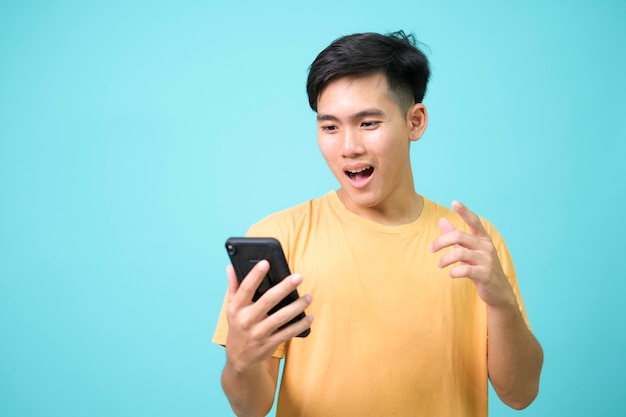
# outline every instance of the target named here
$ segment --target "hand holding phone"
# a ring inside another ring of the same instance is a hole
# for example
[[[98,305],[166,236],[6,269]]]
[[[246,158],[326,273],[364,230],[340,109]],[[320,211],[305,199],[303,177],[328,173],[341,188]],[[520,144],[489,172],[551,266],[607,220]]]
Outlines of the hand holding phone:
[[[226,249],[229,256],[239,282],[241,283],[255,265],[260,261],[264,259],[268,261],[270,266],[269,270],[253,296],[253,301],[257,301],[267,290],[276,285],[291,274],[279,241],[273,238],[237,238],[233,237],[226,240]],[[297,300],[299,297],[297,290],[294,290],[269,311],[268,315],[272,314],[284,307]],[[302,313],[280,327],[281,329],[306,317],[303,311]],[[310,329],[307,329],[296,337],[306,337],[310,333]]]

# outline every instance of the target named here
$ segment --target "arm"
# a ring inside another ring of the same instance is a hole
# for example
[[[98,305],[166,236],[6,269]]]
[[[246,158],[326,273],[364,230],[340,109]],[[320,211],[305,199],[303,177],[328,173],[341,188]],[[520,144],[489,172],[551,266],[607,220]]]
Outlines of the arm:
[[[537,396],[539,388],[539,379],[543,361],[543,352],[540,345],[526,325],[518,308],[514,297],[513,302],[509,307],[487,307],[488,331],[488,371],[491,382],[500,399],[509,406],[516,409],[522,409],[528,406]]]
[[[279,359],[273,357],[255,368],[247,371],[241,372],[235,368],[228,360],[222,374],[222,385],[231,405],[231,407],[237,416],[257,415],[264,416],[269,412],[273,404],[279,368]]]
[[[292,275],[268,291],[255,302],[251,302],[253,295],[270,267],[267,261],[260,261],[239,286],[232,265],[227,268],[228,282],[227,307],[226,312],[229,328],[226,344],[226,363],[222,375],[222,386],[236,416],[265,416],[272,408],[278,375],[279,360],[271,356],[278,346],[309,328],[313,317],[308,317],[280,330],[276,330],[304,310],[311,303],[311,295],[306,295],[271,315],[266,315],[275,305],[302,282],[302,277],[297,274]]]
[[[441,257],[438,266],[442,268],[455,264],[449,271],[450,278],[469,278],[475,283],[478,294],[487,305],[488,349],[488,367],[489,377],[496,392],[503,402],[515,409],[525,408],[534,400],[538,392],[540,374],[543,361],[543,352],[539,344],[526,325],[517,304],[516,298],[509,282],[504,273],[493,242],[480,221],[479,217],[460,203],[455,201],[452,206],[469,227],[470,233],[459,231],[446,219],[440,219],[439,224],[442,235],[433,242],[431,249],[434,253],[445,248],[453,248]]]

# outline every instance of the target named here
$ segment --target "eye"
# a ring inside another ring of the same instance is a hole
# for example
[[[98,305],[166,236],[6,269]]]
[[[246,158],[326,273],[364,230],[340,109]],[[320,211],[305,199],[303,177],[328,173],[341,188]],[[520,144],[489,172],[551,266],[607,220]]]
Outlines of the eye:
[[[331,133],[337,130],[338,128],[337,126],[333,125],[323,125],[319,128],[324,132]]]
[[[381,123],[378,121],[363,121],[361,124],[362,127],[368,129],[376,128]]]

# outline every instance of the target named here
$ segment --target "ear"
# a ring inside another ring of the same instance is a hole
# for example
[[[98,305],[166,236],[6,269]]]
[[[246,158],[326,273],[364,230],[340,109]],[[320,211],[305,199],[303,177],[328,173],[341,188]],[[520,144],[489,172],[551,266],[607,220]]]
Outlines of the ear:
[[[422,103],[417,103],[410,107],[407,113],[407,121],[410,126],[409,139],[412,141],[418,141],[426,129],[428,124],[428,116],[426,108]]]

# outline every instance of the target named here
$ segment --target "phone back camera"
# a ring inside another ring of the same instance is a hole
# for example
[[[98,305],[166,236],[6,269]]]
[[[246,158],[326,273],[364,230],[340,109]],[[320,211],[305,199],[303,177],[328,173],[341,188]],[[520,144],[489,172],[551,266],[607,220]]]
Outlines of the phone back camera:
[[[228,254],[231,255],[231,256],[236,254],[237,253],[236,246],[235,248],[232,244],[228,244],[227,247]]]

